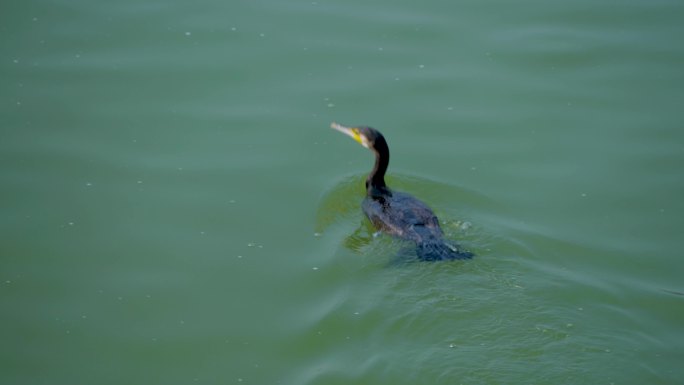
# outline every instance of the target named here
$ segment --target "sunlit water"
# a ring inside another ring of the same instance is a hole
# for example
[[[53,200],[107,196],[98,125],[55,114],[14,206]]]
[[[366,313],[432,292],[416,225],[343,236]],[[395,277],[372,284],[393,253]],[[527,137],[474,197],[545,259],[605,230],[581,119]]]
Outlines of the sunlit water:
[[[0,383],[13,384],[678,384],[684,376],[683,199],[684,134],[682,128],[684,92],[684,5],[674,1],[497,3],[276,1],[220,2],[27,2],[3,4],[1,15],[0,172],[1,181],[0,306],[3,310]],[[372,166],[372,154],[328,127],[331,122],[373,125],[386,135],[392,152],[388,183],[427,202],[439,217],[447,237],[477,254],[473,260],[442,263],[396,263],[408,245],[375,232],[360,212],[365,174]]]

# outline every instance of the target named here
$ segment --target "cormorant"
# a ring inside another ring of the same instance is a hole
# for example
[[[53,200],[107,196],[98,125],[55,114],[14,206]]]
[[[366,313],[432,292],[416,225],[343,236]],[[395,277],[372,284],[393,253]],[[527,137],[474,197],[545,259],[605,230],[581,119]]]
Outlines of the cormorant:
[[[389,164],[389,150],[386,140],[380,132],[370,127],[346,127],[333,122],[330,127],[351,137],[363,146],[374,152],[375,156],[375,165],[365,181],[367,195],[362,204],[363,211],[376,228],[384,232],[397,237],[415,242],[417,255],[421,260],[430,261],[472,258],[473,254],[445,242],[437,217],[427,205],[409,194],[393,191],[389,189],[385,183],[384,176]]]

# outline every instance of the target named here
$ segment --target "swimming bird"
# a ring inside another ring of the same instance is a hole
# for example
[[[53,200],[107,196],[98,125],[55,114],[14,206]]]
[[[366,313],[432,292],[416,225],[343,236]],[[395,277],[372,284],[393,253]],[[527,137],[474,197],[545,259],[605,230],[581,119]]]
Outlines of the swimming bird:
[[[383,135],[376,129],[364,126],[354,127],[346,127],[336,123],[331,123],[332,128],[349,136],[375,154],[375,163],[365,182],[366,190],[366,196],[362,203],[362,208],[365,214],[375,227],[383,232],[399,238],[416,242],[416,253],[419,259],[427,261],[462,259],[472,258],[473,254],[445,241],[438,219],[431,209],[425,203],[406,193],[391,190],[386,184],[384,179],[389,163],[389,147]]]

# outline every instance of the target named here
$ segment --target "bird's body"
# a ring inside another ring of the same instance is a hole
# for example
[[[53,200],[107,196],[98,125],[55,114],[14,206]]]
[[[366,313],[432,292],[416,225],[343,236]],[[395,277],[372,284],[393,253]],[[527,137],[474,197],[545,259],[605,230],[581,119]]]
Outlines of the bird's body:
[[[389,162],[389,148],[382,134],[373,128],[365,127],[349,128],[333,123],[331,127],[346,134],[374,152],[376,158],[374,167],[366,180],[367,195],[362,204],[362,209],[368,218],[376,228],[386,233],[397,237],[415,242],[417,255],[420,259],[429,261],[472,258],[472,253],[460,250],[455,246],[445,242],[437,217],[425,203],[406,193],[392,191],[386,186],[384,178]]]
[[[427,205],[408,194],[399,192],[392,192],[391,195],[387,195],[374,198],[367,196],[362,203],[362,209],[366,215],[375,227],[389,234],[395,235],[401,238],[412,240],[417,242],[426,239],[438,237],[442,235],[437,218]]]

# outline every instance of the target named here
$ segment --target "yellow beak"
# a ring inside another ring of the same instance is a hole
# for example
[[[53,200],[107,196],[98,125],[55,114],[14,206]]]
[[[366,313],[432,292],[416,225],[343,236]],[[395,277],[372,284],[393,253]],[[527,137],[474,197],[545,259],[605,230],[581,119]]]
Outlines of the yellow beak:
[[[366,146],[357,128],[352,128],[343,126],[337,123],[333,122],[330,127],[349,136],[357,142],[365,147],[367,147]]]

